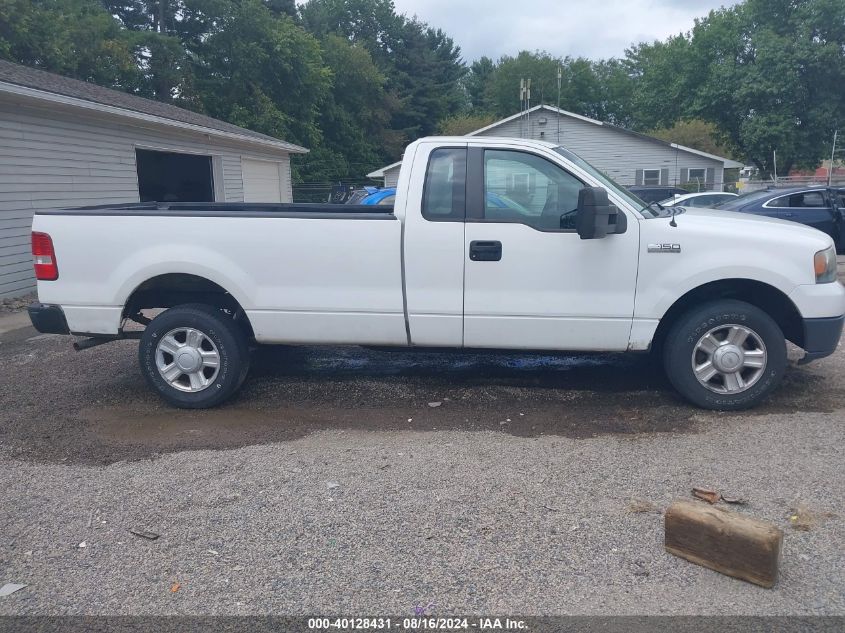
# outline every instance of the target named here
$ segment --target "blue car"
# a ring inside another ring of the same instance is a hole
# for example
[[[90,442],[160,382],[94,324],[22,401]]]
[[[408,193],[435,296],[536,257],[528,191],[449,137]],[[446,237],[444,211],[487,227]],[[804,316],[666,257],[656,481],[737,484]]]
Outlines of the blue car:
[[[373,189],[367,186],[364,190],[369,190],[367,195],[356,201],[354,204],[365,205],[379,205],[386,206],[393,205],[395,201],[396,189],[395,187],[384,188],[380,189]]]
[[[804,186],[806,187],[774,188],[747,193],[717,205],[713,208],[722,210],[754,214],[797,222],[817,229],[829,235],[833,239],[840,254],[845,248],[845,188],[835,188]]]
[[[391,187],[379,189],[369,187],[365,187],[361,192],[366,192],[365,195],[350,198],[347,204],[370,205],[393,205],[395,201],[396,187]],[[529,216],[529,212],[520,204],[504,196],[488,191],[486,194],[486,198],[488,209],[507,209],[516,210]]]

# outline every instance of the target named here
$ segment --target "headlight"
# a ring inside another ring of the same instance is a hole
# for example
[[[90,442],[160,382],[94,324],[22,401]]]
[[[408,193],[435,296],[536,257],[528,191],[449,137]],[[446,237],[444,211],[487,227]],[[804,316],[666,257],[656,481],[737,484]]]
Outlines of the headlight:
[[[836,247],[832,246],[824,250],[817,252],[814,257],[814,264],[816,283],[827,283],[836,281],[837,277],[837,264],[835,248]]]

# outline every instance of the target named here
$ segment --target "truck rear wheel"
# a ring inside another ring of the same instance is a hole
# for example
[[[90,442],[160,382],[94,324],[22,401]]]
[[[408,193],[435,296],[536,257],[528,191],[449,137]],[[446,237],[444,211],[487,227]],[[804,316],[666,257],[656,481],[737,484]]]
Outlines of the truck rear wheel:
[[[663,352],[664,367],[671,383],[686,398],[700,407],[717,410],[740,410],[756,406],[775,389],[783,377],[786,366],[786,349],[785,338],[779,326],[770,316],[755,306],[736,300],[718,300],[701,305],[682,315],[672,327],[665,341]]]
[[[139,363],[146,380],[168,403],[181,408],[207,408],[215,406],[226,400],[241,386],[249,368],[249,351],[245,333],[237,324],[215,307],[203,304],[186,304],[168,309],[152,320],[143,333],[139,348]]]

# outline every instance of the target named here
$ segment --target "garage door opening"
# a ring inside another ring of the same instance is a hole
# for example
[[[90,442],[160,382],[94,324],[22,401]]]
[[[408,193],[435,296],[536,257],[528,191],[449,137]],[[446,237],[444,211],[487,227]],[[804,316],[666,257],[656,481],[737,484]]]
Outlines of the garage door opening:
[[[136,149],[136,161],[140,202],[214,202],[214,189],[212,160],[211,156]]]

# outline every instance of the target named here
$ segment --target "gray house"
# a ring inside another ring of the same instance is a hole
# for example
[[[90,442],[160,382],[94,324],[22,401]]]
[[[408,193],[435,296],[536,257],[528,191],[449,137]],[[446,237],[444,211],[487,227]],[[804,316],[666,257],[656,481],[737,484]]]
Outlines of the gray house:
[[[680,186],[688,183],[701,190],[722,190],[725,182],[724,169],[743,167],[742,163],[635,132],[547,105],[537,105],[527,113],[517,114],[470,133],[468,136],[484,136],[514,138],[527,138],[558,143],[577,154],[623,186],[639,185],[656,186]],[[385,187],[396,186],[401,161],[368,174],[369,178],[383,179]]]
[[[35,288],[30,251],[30,228],[33,211],[44,208],[149,201],[291,202],[290,154],[306,152],[305,148],[176,107],[0,60],[0,297],[22,295]]]

